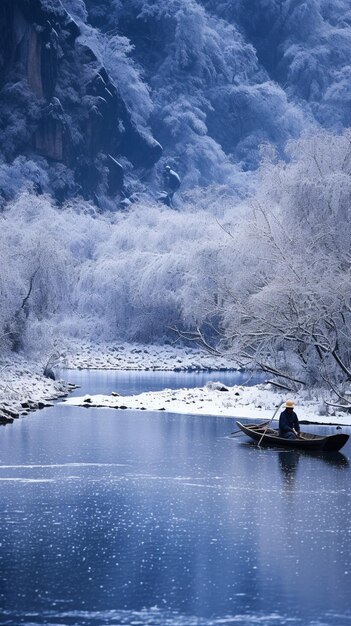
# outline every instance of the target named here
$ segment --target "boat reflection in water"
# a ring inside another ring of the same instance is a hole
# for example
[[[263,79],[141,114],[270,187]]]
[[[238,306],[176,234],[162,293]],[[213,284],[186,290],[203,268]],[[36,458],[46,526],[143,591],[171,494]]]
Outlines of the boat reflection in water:
[[[279,468],[284,481],[284,485],[288,490],[292,490],[296,483],[296,475],[300,461],[303,460],[309,460],[313,462],[320,461],[324,464],[329,465],[341,470],[349,468],[350,463],[346,456],[339,452],[332,452],[324,453],[320,451],[314,451],[290,449],[275,449],[273,447],[265,449],[271,453],[278,452]],[[246,442],[240,442],[241,447],[251,448],[257,448],[257,442],[244,441]],[[303,471],[306,471],[306,467],[303,463],[302,467],[304,467]]]
[[[349,467],[349,462],[347,458],[339,452],[325,454],[293,450],[282,450],[278,452],[279,461],[279,465],[283,478],[285,486],[290,489],[294,486],[298,466],[301,458],[306,457],[312,458],[333,466],[339,469],[345,469]]]
[[[346,456],[339,452],[325,454],[323,453],[292,450],[281,450],[279,453],[279,461],[282,471],[286,474],[292,473],[296,471],[300,458],[305,457],[314,458],[322,461],[325,463],[341,469],[349,467],[349,461]]]

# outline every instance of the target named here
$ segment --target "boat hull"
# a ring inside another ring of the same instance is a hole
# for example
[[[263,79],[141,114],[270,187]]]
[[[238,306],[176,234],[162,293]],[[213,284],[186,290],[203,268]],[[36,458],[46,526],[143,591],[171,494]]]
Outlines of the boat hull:
[[[301,432],[301,438],[291,439],[280,437],[278,431],[273,429],[267,428],[267,424],[251,424],[245,425],[238,421],[237,424],[241,431],[255,441],[260,442],[260,445],[290,448],[305,450],[312,450],[328,452],[333,452],[338,451],[345,445],[349,438],[348,434],[338,434],[326,436],[317,435],[305,432]]]

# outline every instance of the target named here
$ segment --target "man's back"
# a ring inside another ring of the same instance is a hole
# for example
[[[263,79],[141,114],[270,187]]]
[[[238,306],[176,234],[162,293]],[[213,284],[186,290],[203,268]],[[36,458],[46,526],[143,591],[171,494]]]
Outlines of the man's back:
[[[297,415],[293,410],[286,409],[280,414],[279,423],[279,430],[281,434],[286,434],[295,430],[298,432],[300,431]]]

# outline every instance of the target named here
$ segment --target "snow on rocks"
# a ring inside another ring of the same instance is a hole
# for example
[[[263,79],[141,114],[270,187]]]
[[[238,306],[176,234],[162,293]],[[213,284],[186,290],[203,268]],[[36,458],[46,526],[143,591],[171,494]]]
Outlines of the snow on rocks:
[[[51,405],[51,401],[61,398],[66,395],[77,386],[61,381],[55,381],[43,376],[44,367],[36,362],[29,361],[22,356],[11,354],[11,357],[3,358],[0,362],[0,424],[5,424],[13,422],[17,418],[22,417],[35,410],[44,408]]]
[[[147,345],[132,343],[109,343],[103,342],[91,343],[83,342],[75,343],[71,340],[65,351],[65,356],[61,363],[69,369],[105,369],[151,371],[215,371],[234,370],[238,369],[231,359],[222,357],[217,357],[193,348],[174,345]]]
[[[168,389],[156,392],[147,392],[132,396],[96,395],[70,398],[65,401],[68,405],[89,406],[119,409],[135,409],[153,411],[164,411],[175,413],[254,419],[271,419],[276,411],[276,420],[279,416],[279,410],[286,398],[277,392],[268,384],[249,387],[241,386],[228,387],[219,383],[210,382],[202,388],[189,389],[185,388],[176,390]],[[320,414],[320,402],[296,397],[296,411],[301,422],[331,425],[351,425],[351,416],[346,413],[338,413],[328,414],[326,406],[324,415]]]

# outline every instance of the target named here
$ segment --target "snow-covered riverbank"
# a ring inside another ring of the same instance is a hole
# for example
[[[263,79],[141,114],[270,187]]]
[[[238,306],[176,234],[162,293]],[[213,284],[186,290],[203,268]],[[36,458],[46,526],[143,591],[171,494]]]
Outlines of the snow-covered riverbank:
[[[0,424],[10,423],[16,418],[25,416],[31,411],[49,406],[52,401],[67,395],[74,386],[65,381],[51,380],[43,375],[44,365],[37,361],[25,359],[23,356],[11,354],[0,361]]]
[[[237,365],[231,359],[223,357],[217,357],[195,348],[183,347],[177,344],[173,345],[144,345],[133,343],[114,343],[100,342],[93,344],[86,342],[70,343],[65,351],[65,355],[62,361],[67,369],[104,369],[150,371],[192,371],[237,369]]]
[[[66,402],[72,405],[96,406],[157,411],[166,410],[167,412],[261,419],[271,418],[276,408],[286,400],[286,396],[268,384],[261,384],[250,387],[242,386],[228,387],[219,383],[209,383],[204,387],[193,389],[166,390],[146,393],[133,396],[120,396],[117,388],[112,396],[96,396],[68,398]],[[190,371],[213,370],[218,371],[218,382],[221,370],[235,369],[234,364],[223,358],[217,358],[194,349],[175,346],[146,346],[135,344],[71,344],[58,361],[69,369],[103,369],[150,371]],[[66,381],[52,380],[43,376],[43,363],[28,360],[18,355],[12,355],[0,363],[0,417],[5,423],[7,419],[27,414],[31,410],[42,407],[54,400],[67,395],[72,387],[69,383],[69,375]],[[311,423],[345,425],[351,425],[351,414],[327,406],[324,400],[332,400],[321,393],[313,397],[306,393],[294,398],[298,415],[301,420]]]
[[[93,344],[72,341],[62,346],[61,355],[56,359],[56,365],[62,365],[68,369],[131,370],[138,371],[187,371],[222,370],[235,369],[232,362],[227,359],[214,357],[195,349],[169,345],[164,346],[131,344],[124,343],[112,344],[101,342]],[[26,415],[30,411],[47,406],[51,401],[67,395],[74,386],[70,385],[69,380],[62,381],[49,379],[43,375],[45,363],[42,359],[26,358],[22,355],[10,353],[0,361],[0,423],[9,423],[17,417]]]
[[[245,418],[256,420],[263,419],[271,419],[277,409],[276,416],[278,420],[280,407],[287,398],[278,393],[269,385],[256,385],[251,387],[241,386],[228,387],[220,383],[209,382],[204,387],[192,389],[166,389],[162,391],[144,393],[131,396],[123,396],[118,394],[118,390],[110,395],[88,395],[80,397],[68,398],[65,402],[70,405],[90,407],[88,406],[122,409],[135,409],[153,411],[165,411],[174,413]],[[346,412],[336,411],[327,407],[323,401],[311,400],[303,396],[295,398],[296,411],[301,422],[330,425],[351,425],[351,416]]]
[[[67,399],[71,405],[97,406],[149,410],[165,410],[169,412],[208,415],[220,415],[230,417],[245,417],[251,419],[270,419],[276,408],[286,400],[286,395],[279,392],[271,385],[242,386],[228,387],[222,384],[208,383],[205,387],[196,389],[180,389],[176,391],[169,389],[132,396],[89,396],[89,401],[86,397]],[[218,382],[222,370],[235,369],[235,363],[223,357],[216,357],[195,348],[185,348],[178,345],[163,345],[117,344],[113,345],[105,343],[93,344],[84,343],[76,346],[71,345],[65,363],[68,368],[85,368],[157,371],[188,371],[211,370],[218,371]],[[321,391],[312,397],[309,392],[301,393],[295,400],[299,419],[310,423],[351,425],[351,415],[345,411],[339,411],[332,407],[328,407],[324,400],[332,401],[331,397]]]

